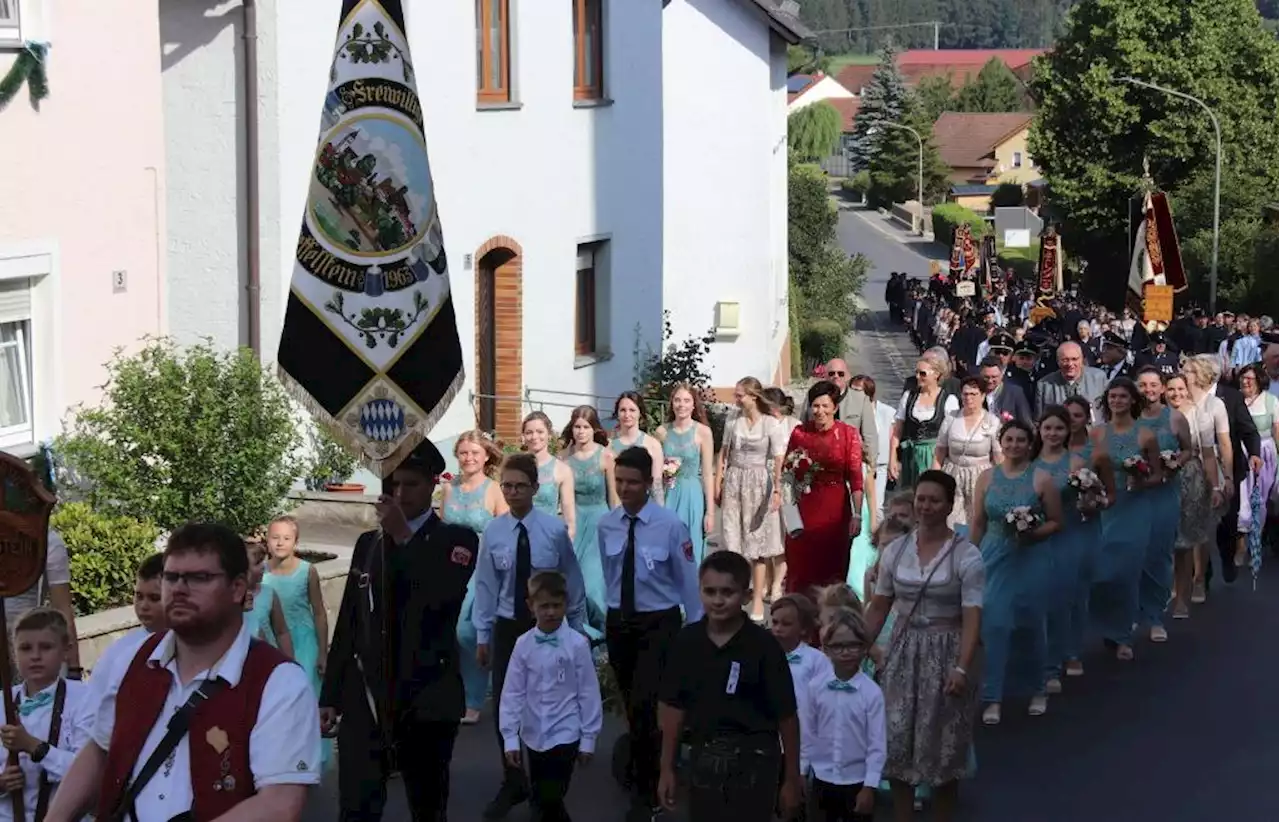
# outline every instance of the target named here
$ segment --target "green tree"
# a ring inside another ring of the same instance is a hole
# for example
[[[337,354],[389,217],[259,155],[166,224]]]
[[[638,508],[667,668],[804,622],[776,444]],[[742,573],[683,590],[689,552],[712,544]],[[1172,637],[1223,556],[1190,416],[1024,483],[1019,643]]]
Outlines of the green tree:
[[[1131,76],[1194,95],[1215,112],[1222,128],[1224,192],[1228,196],[1227,180],[1254,181],[1266,199],[1234,204],[1224,195],[1223,238],[1232,220],[1249,224],[1274,197],[1277,184],[1277,68],[1274,39],[1261,30],[1253,0],[1095,0],[1076,6],[1069,15],[1063,37],[1048,56],[1037,61],[1032,89],[1040,110],[1028,147],[1052,187],[1056,207],[1066,218],[1068,243],[1091,260],[1090,272],[1112,273],[1129,262],[1126,235],[1129,200],[1143,187],[1143,161],[1149,161],[1153,184],[1174,196],[1175,219],[1187,253],[1192,283],[1202,293],[1206,274],[1197,252],[1197,238],[1210,227],[1203,210],[1213,207],[1203,182],[1214,165],[1214,134],[1209,118],[1198,105],[1149,89],[1118,83],[1117,77]],[[1220,282],[1223,293],[1249,293],[1259,272],[1242,261],[1220,260]],[[1094,292],[1114,303],[1120,301],[1124,278],[1107,277],[1107,283],[1092,282]],[[1275,279],[1274,267],[1264,275]]]
[[[74,409],[68,431],[54,446],[66,473],[58,487],[78,489],[95,511],[108,515],[128,515],[171,530],[190,520],[220,521],[248,536],[278,514],[290,486],[300,473],[299,454],[300,437],[293,407],[279,382],[261,366],[255,354],[247,349],[229,353],[217,350],[208,342],[182,349],[170,340],[151,340],[134,356],[116,355],[106,366],[108,378],[101,407]]]
[[[788,117],[788,146],[803,161],[817,161],[832,155],[838,147],[842,131],[843,121],[842,114],[831,104],[824,100],[801,107]]]
[[[1025,109],[1026,94],[1022,84],[1000,57],[992,57],[982,68],[976,77],[964,85],[956,96],[957,110],[967,112],[994,113],[1016,112]]]
[[[870,165],[870,184],[867,194],[868,203],[874,207],[886,207],[892,204],[917,199],[920,178],[921,144],[912,133],[901,128],[886,127],[879,150]],[[950,170],[941,159],[933,140],[932,123],[920,104],[913,98],[900,124],[914,129],[923,140],[923,179],[925,202],[936,202],[942,199],[949,189],[948,175]]]
[[[923,78],[917,83],[915,94],[924,115],[932,122],[936,122],[937,118],[944,112],[957,110],[953,89],[951,75],[942,76],[935,75]]]
[[[823,54],[820,50],[801,45],[789,45],[787,51],[788,64],[787,69],[788,75],[820,72],[825,74],[829,73],[831,62],[831,56]]]
[[[856,170],[867,167],[878,151],[887,129],[882,125],[886,122],[898,122],[906,108],[909,94],[905,81],[897,65],[897,52],[890,44],[882,50],[879,63],[864,93],[854,124],[854,129],[849,148],[850,158]]]

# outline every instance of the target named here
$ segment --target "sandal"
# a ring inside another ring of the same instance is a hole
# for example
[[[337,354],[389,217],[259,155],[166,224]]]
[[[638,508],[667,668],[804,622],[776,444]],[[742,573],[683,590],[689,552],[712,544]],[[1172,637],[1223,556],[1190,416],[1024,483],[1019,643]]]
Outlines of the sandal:
[[[1063,690],[1062,682],[1059,678],[1055,677],[1047,680],[1045,686],[1045,693],[1048,695],[1054,695],[1061,694]]]
[[[1120,661],[1132,661],[1134,658],[1134,651],[1132,647],[1127,645],[1120,645],[1116,651],[1116,659]]]
[[[982,716],[982,724],[989,726],[999,725],[1001,719],[1001,703],[990,703],[984,710]]]
[[[1047,695],[1035,695],[1030,701],[1027,712],[1029,716],[1043,716],[1047,711]]]
[[[1070,660],[1066,663],[1065,672],[1068,677],[1079,677],[1085,674],[1083,663],[1078,660]]]
[[[1162,626],[1152,626],[1150,630],[1150,640],[1154,643],[1163,643],[1167,642],[1169,637],[1166,629]]]

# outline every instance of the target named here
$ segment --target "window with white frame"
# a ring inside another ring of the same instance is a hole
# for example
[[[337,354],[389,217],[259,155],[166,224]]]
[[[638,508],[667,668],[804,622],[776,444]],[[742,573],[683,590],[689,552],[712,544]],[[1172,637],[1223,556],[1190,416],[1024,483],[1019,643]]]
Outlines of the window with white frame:
[[[1013,154],[1013,168],[1021,168],[1023,164],[1023,154],[1019,151],[1015,151]]]
[[[34,442],[33,414],[33,394],[31,348],[31,295],[30,282],[26,277],[0,281],[0,447],[6,448]]]
[[[21,0],[0,0],[0,44],[13,44],[20,43],[22,39],[20,27],[21,18],[19,5]]]

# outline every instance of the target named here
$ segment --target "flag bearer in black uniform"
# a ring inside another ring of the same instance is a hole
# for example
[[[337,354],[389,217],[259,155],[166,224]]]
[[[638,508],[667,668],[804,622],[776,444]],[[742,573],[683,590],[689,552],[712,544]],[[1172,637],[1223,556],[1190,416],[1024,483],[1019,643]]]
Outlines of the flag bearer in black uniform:
[[[606,584],[606,640],[608,653],[627,711],[630,734],[630,780],[632,799],[626,822],[650,822],[656,811],[659,762],[658,693],[668,647],[682,626],[681,605],[688,621],[696,621],[703,616],[691,535],[676,513],[650,500],[653,471],[652,458],[646,449],[632,446],[616,457],[614,470],[616,490],[621,504],[602,517],[597,531]]]
[[[701,596],[707,617],[684,628],[673,643],[661,688],[662,765],[659,793],[666,808],[674,809],[676,792],[675,759],[682,733],[687,729],[693,749],[689,785],[689,822],[771,822],[776,802],[786,820],[800,808],[801,780],[799,765],[800,730],[791,670],[784,652],[769,630],[748,620],[742,606],[750,578],[750,566],[741,555],[725,551],[707,555],[700,569]],[[780,795],[777,784],[780,770],[783,776]]]
[[[320,699],[322,728],[329,733],[337,723],[340,819],[344,822],[374,822],[382,818],[388,773],[395,767],[402,773],[412,818],[415,822],[446,822],[449,787],[449,768],[464,703],[456,637],[458,617],[476,561],[479,541],[472,530],[442,522],[432,511],[431,502],[438,475],[445,469],[444,459],[430,441],[424,441],[397,467],[376,507],[381,528],[362,534],[356,543],[328,657]]]

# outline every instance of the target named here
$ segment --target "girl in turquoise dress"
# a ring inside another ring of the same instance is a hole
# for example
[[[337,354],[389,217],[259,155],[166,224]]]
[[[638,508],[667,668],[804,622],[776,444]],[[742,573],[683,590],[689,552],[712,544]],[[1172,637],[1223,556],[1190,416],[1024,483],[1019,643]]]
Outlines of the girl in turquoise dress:
[[[1046,586],[1046,696],[1061,693],[1064,664],[1068,661],[1067,639],[1079,588],[1083,547],[1081,533],[1084,522],[1078,503],[1077,493],[1068,482],[1072,472],[1085,466],[1085,462],[1068,449],[1071,421],[1070,412],[1063,406],[1050,406],[1043,411],[1038,424],[1039,452],[1034,466],[1051,477],[1061,499],[1063,527],[1047,541],[1044,547],[1049,558]]]
[[[296,554],[299,535],[298,523],[294,518],[285,516],[274,519],[268,527],[267,544],[270,555],[268,571],[263,582],[263,587],[272,589],[280,603],[292,642],[295,662],[308,674],[314,693],[318,701],[327,655],[329,633],[319,574],[312,564],[302,560]],[[326,743],[322,748],[322,764],[328,764],[333,746]]]
[[[540,411],[534,411],[525,418],[521,430],[523,449],[535,457],[538,467],[538,488],[533,501],[534,507],[553,516],[560,516],[566,525],[571,539],[575,537],[576,519],[574,500],[573,473],[565,461],[557,460],[550,449],[552,425],[548,416]]]
[[[626,391],[619,395],[614,407],[615,433],[610,442],[610,447],[615,456],[630,447],[644,447],[649,453],[654,463],[653,491],[652,498],[660,504],[665,500],[665,490],[662,479],[664,457],[661,444],[657,438],[645,434],[639,427],[645,416],[645,407],[643,399],[636,391]]]
[[[982,717],[985,725],[999,724],[1001,717],[1001,704],[1006,695],[1031,696],[1028,714],[1039,717],[1048,709],[1045,691],[1045,596],[1051,561],[1052,544],[1045,540],[1061,530],[1062,514],[1059,494],[1051,476],[1031,463],[1034,432],[1028,423],[1015,419],[1001,426],[999,441],[1005,459],[1001,465],[985,470],[975,485],[975,498],[984,502],[973,511],[969,538],[979,544],[986,578],[982,609],[981,633],[985,656],[981,699],[986,705]],[[1010,510],[1025,506],[1043,517],[1041,522],[1023,533],[1005,519]]]
[[[498,471],[502,455],[495,443],[480,431],[468,431],[459,436],[453,451],[459,465],[459,475],[443,486],[441,502],[442,519],[446,522],[464,526],[481,536],[485,528],[494,517],[506,512],[507,506],[494,478]],[[475,595],[475,575],[469,580],[457,627],[466,710],[463,724],[476,724],[489,690],[489,673],[478,665],[476,657],[477,636],[471,618]]]
[[[1155,366],[1145,366],[1137,371],[1136,384],[1147,404],[1137,423],[1155,433],[1160,452],[1171,451],[1177,454],[1172,466],[1167,462],[1163,466],[1166,482],[1148,492],[1151,511],[1150,537],[1139,583],[1139,624],[1148,626],[1151,642],[1167,642],[1168,635],[1163,623],[1163,615],[1171,597],[1174,572],[1174,549],[1180,520],[1181,502],[1181,481],[1177,472],[1194,453],[1188,424],[1186,418],[1163,403],[1164,383]]]
[[[1117,660],[1133,660],[1133,626],[1137,620],[1139,581],[1150,539],[1152,514],[1148,489],[1159,486],[1163,477],[1157,438],[1150,429],[1137,424],[1134,416],[1142,413],[1145,402],[1133,381],[1122,377],[1110,382],[1101,404],[1102,415],[1108,423],[1095,432],[1095,447],[1104,449],[1117,474],[1114,500],[1101,516],[1101,546],[1096,558],[1094,580],[1090,604],[1090,616],[1099,625],[1106,645],[1115,649]],[[1125,460],[1143,456],[1152,473],[1146,478],[1135,477],[1123,469]]]
[[[294,652],[289,629],[281,606],[273,590],[264,585],[266,566],[266,547],[260,542],[250,542],[248,546],[250,570],[249,578],[250,598],[244,617],[251,637],[260,639],[278,648],[288,657],[293,658]]]
[[[676,513],[688,528],[693,542],[696,563],[700,564],[705,554],[706,536],[714,530],[714,516],[713,437],[701,399],[693,388],[685,384],[677,384],[670,393],[666,424],[657,429],[655,436],[661,443],[664,461],[678,461],[678,469],[673,477],[664,477],[665,505]]]
[[[606,596],[607,591],[597,537],[599,519],[618,503],[613,478],[613,453],[608,447],[608,438],[601,425],[595,407],[584,405],[575,408],[561,438],[562,448],[560,456],[572,470],[576,518],[574,549],[584,579],[587,603],[586,633],[593,642],[602,640],[607,609]]]
[[[1089,620],[1089,599],[1098,550],[1101,542],[1100,511],[1096,506],[1079,511],[1080,499],[1073,493],[1071,499],[1063,501],[1064,525],[1074,531],[1078,556],[1078,576],[1073,580],[1063,580],[1064,585],[1070,586],[1069,602],[1064,612],[1059,613],[1060,652],[1065,663],[1063,672],[1069,677],[1083,676],[1084,670],[1080,657]],[[1114,475],[1104,449],[1096,449],[1090,435],[1091,405],[1087,399],[1075,395],[1064,402],[1069,424],[1068,447],[1074,466],[1089,467],[1100,479],[1106,500],[1114,500]],[[1050,650],[1054,650],[1055,636],[1049,634]],[[1076,523],[1072,505],[1081,518]],[[1054,657],[1049,660],[1052,667]]]

